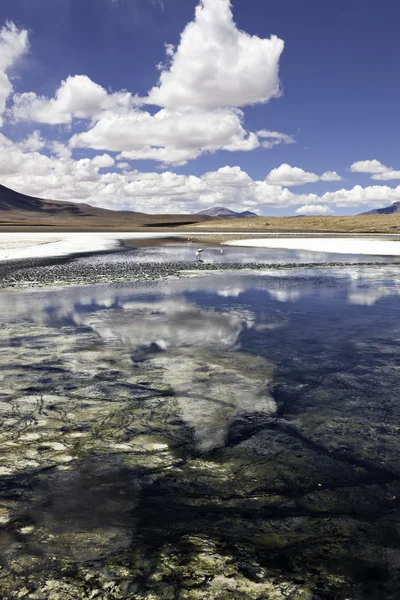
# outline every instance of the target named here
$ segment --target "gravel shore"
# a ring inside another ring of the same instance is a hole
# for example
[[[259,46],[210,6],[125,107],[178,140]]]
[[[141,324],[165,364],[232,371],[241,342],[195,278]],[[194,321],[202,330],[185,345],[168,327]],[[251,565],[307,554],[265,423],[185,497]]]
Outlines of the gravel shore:
[[[163,279],[161,278],[191,276],[197,273],[201,273],[221,271],[253,271],[299,269],[338,267],[347,267],[356,264],[349,262],[310,263],[270,263],[248,262],[244,263],[220,262],[216,263],[191,261],[169,262],[134,262],[127,256],[126,260],[93,262],[67,258],[45,259],[33,259],[0,264],[0,289],[68,285],[88,285],[101,283],[130,282]],[[377,262],[361,262],[356,266],[383,266]]]

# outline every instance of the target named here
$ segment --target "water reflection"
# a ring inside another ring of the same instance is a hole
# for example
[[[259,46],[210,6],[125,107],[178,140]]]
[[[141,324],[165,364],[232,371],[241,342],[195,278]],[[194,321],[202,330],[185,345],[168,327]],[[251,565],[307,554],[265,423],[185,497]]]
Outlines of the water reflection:
[[[27,301],[26,316],[55,327],[71,322],[90,329],[104,341],[129,347],[135,358],[151,361],[152,368],[159,368],[163,384],[172,388],[179,404],[180,415],[194,430],[199,449],[204,451],[224,444],[229,425],[237,416],[257,412],[273,415],[275,406],[266,389],[271,377],[271,366],[267,361],[235,351],[240,333],[246,328],[254,326],[251,319],[220,311],[204,310],[184,299],[143,301],[133,297],[122,297],[116,292],[114,297],[104,296],[95,302],[84,297],[79,299],[80,290],[76,290],[79,297],[70,297],[59,303],[54,295],[50,299],[37,294],[43,304],[35,303],[35,312],[31,310],[29,297],[24,298],[22,305]],[[7,304],[4,297],[3,307]]]
[[[396,296],[400,295],[400,290],[397,286],[389,285],[369,286],[367,285],[361,286],[355,285],[350,288],[348,296],[348,302],[352,304],[363,305],[369,306],[373,305],[385,297]]]
[[[22,589],[26,572],[33,593],[64,598],[85,598],[98,588],[105,598],[175,598],[178,588],[185,598],[276,598],[395,598],[399,588],[398,568],[400,485],[398,454],[400,415],[398,404],[399,277],[391,266],[382,268],[237,275],[218,275],[139,286],[122,285],[17,293],[1,292],[0,364],[2,381],[0,404],[2,460],[0,474],[0,547],[4,577],[0,581],[0,592],[11,599],[13,586]]]
[[[256,263],[271,263],[275,264],[294,263],[304,264],[309,263],[322,263],[333,262],[354,264],[367,262],[387,264],[391,263],[398,264],[398,257],[358,255],[354,254],[348,255],[323,252],[313,252],[309,251],[267,248],[252,248],[225,246],[203,242],[172,242],[146,248],[140,248],[120,254],[116,253],[111,255],[87,257],[79,260],[84,263],[91,264],[101,264],[105,260],[114,262],[129,261],[138,263],[145,262],[163,263],[168,262],[196,262],[196,251],[199,246],[203,247],[202,259],[206,264],[227,263],[237,264]]]

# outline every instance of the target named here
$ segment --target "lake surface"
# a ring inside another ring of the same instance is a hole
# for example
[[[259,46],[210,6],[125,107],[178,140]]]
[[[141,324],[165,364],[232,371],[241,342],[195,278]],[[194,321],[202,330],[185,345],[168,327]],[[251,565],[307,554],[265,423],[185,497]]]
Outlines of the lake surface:
[[[395,263],[400,264],[400,257],[396,256],[390,257],[386,256],[347,254],[328,252],[313,252],[301,250],[278,249],[258,247],[251,248],[190,242],[183,243],[176,241],[137,250],[126,253],[116,253],[112,255],[107,255],[107,260],[120,261],[128,260],[136,262],[151,262],[162,263],[168,261],[188,262],[196,260],[196,251],[199,247],[203,248],[202,260],[206,263],[233,263],[237,264],[256,263],[272,263],[276,264],[297,263],[301,264],[310,263],[343,262],[357,263],[362,262]],[[104,261],[104,256],[90,256],[83,260],[90,263]],[[391,236],[383,237],[369,238],[372,243],[377,240],[392,241]]]
[[[400,420],[399,397],[400,345],[400,272],[397,264],[349,267],[216,273],[151,282],[0,292],[1,451],[0,474],[0,592],[4,598],[77,598],[282,599],[392,599],[399,597],[400,539]],[[167,253],[190,252],[181,245],[141,250],[137,257],[164,261]],[[269,250],[245,251],[233,247],[228,258],[266,261]],[[80,260],[96,262],[105,259],[94,257]]]

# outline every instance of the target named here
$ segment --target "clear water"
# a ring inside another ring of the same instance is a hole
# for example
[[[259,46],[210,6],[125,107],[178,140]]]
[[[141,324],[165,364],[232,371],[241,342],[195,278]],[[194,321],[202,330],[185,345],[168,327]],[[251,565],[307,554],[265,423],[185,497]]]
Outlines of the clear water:
[[[177,262],[196,261],[196,249],[203,248],[202,259],[207,263],[229,262],[234,263],[260,263],[269,262],[277,264],[292,263],[297,263],[301,264],[308,263],[344,262],[357,263],[361,262],[394,263],[400,262],[398,257],[385,257],[362,255],[348,255],[329,253],[267,248],[250,248],[216,245],[207,243],[189,242],[169,242],[162,245],[124,252],[105,255],[107,259],[118,262],[128,260],[135,262]],[[81,260],[91,263],[100,263],[104,261],[104,256],[90,256]],[[381,239],[392,239],[386,236]]]
[[[52,291],[0,293],[1,452],[0,479],[1,556],[4,576],[0,588],[5,598],[16,581],[20,590],[27,580],[33,593],[51,579],[61,594],[88,593],[113,581],[124,597],[189,598],[397,598],[399,593],[400,541],[400,409],[399,404],[400,336],[400,277],[396,265],[249,274],[222,273],[150,284],[73,287]],[[154,249],[154,257],[170,251]]]

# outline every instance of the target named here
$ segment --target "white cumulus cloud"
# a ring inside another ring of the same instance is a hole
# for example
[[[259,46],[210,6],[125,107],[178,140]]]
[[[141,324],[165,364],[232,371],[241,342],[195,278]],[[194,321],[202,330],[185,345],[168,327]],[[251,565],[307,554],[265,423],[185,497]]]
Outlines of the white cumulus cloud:
[[[266,130],[261,130],[257,132],[258,138],[263,138],[266,140],[261,143],[262,147],[267,148],[271,148],[276,145],[278,145],[282,143],[287,144],[291,144],[296,143],[294,138],[289,135],[284,133]]]
[[[371,178],[375,180],[381,180],[379,181],[390,180],[396,180],[400,179],[400,171],[393,170],[389,170],[386,172],[373,174]]]
[[[350,170],[353,172],[358,172],[367,173],[371,174],[371,179],[381,181],[400,180],[400,171],[386,166],[379,161],[375,159],[373,160],[359,161],[351,165]]]
[[[161,72],[159,84],[150,91],[147,102],[171,109],[212,109],[220,107],[239,107],[268,101],[280,94],[279,79],[279,60],[284,47],[284,42],[276,36],[265,39],[250,35],[239,30],[233,20],[230,0],[202,0],[196,9],[194,20],[188,24],[181,35],[180,42],[176,50],[171,45],[167,46],[168,65]]]
[[[383,173],[391,170],[390,167],[387,167],[379,161],[375,159],[371,160],[367,160],[354,162],[350,167],[350,172],[361,173],[368,173],[372,174]]]
[[[26,30],[18,29],[15,24],[11,22],[7,22],[5,26],[0,29],[0,127],[3,123],[2,116],[5,113],[7,100],[13,91],[13,86],[10,80],[9,71],[14,67],[16,63],[28,50],[28,33]]]
[[[321,175],[319,179],[322,181],[341,181],[342,179],[343,178],[334,171],[327,171]]]
[[[297,214],[330,214],[332,207],[357,206],[383,206],[400,200],[400,186],[393,188],[386,185],[356,186],[319,195],[295,193],[288,187],[321,181],[340,181],[341,177],[334,171],[317,174],[285,163],[274,169],[263,179],[254,179],[238,166],[227,166],[198,175],[177,174],[169,170],[162,172],[142,172],[131,169],[129,161],[148,159],[177,167],[202,155],[224,150],[229,152],[246,151],[296,142],[289,134],[267,129],[251,132],[245,127],[243,107],[265,102],[279,95],[279,63],[284,44],[276,35],[266,39],[240,31],[233,20],[230,0],[200,0],[194,20],[186,26],[177,45],[166,45],[167,64],[161,66],[160,80],[144,99],[128,91],[108,91],[85,75],[71,75],[62,80],[50,98],[31,92],[14,94],[10,72],[28,49],[28,33],[11,23],[0,29],[0,126],[3,115],[15,122],[22,121],[56,126],[56,137],[51,138],[46,126],[46,140],[37,125],[22,141],[15,142],[0,134],[0,171],[1,183],[24,193],[55,199],[80,201],[99,206],[148,212],[194,212],[213,205],[227,205],[235,210],[265,211],[271,208],[297,207]],[[400,179],[400,172],[375,160],[354,162],[349,169],[356,173],[370,173],[375,181]],[[94,158],[74,158],[86,148],[95,151]]]
[[[357,185],[350,189],[343,189],[332,192],[327,192],[320,197],[320,201],[324,203],[333,204],[340,207],[346,207],[366,205],[370,205],[375,207],[384,206],[400,200],[400,186],[393,188],[386,186],[370,186],[364,187]]]
[[[148,97],[142,98],[127,91],[110,92],[85,75],[71,75],[61,82],[52,97],[41,96],[33,92],[15,93],[9,113],[14,122],[24,121],[52,125],[76,126],[75,132],[70,141],[71,148],[87,148],[98,151],[119,153],[117,160],[153,160],[166,165],[181,166],[203,154],[224,150],[231,152],[247,152],[259,148],[271,148],[279,144],[290,144],[296,142],[291,135],[275,131],[263,130],[256,133],[245,129],[244,114],[240,107],[268,101],[279,94],[279,60],[285,43],[275,36],[264,39],[239,30],[233,20],[230,0],[200,0],[194,20],[188,24],[182,33],[179,45],[166,44],[167,66],[161,66],[160,82],[150,92]],[[148,103],[160,107],[155,111],[142,108]]]
[[[104,111],[110,109],[116,110],[131,106],[134,102],[132,95],[127,92],[108,93],[103,87],[95,83],[87,75],[76,75],[69,77],[61,83],[55,94],[54,98],[49,98],[30,92],[14,95],[14,104],[12,110],[13,117],[17,120],[24,120],[53,125],[64,124],[70,124],[74,118],[79,119],[90,119]]]
[[[36,130],[26,138],[26,139],[19,143],[19,147],[23,150],[32,151],[37,151],[43,149],[46,145],[46,141],[42,137],[40,131]]]
[[[148,97],[140,99],[126,91],[110,93],[85,75],[70,76],[62,82],[51,99],[32,92],[15,94],[11,114],[15,121],[26,121],[54,125],[70,125],[75,119],[90,120],[89,129],[76,134],[71,138],[71,146],[119,153],[119,159],[139,160],[146,159],[172,165],[182,165],[202,154],[225,150],[232,152],[253,150],[260,147],[269,148],[281,143],[293,143],[294,139],[288,134],[264,130],[257,133],[247,131],[243,125],[244,115],[238,107],[266,101],[279,94],[279,60],[285,43],[275,36],[264,40],[240,31],[234,23],[229,0],[202,0],[196,9],[195,19],[185,27],[177,48],[170,44],[165,45],[169,65],[162,68],[159,85],[152,89]],[[154,104],[163,107],[154,114],[138,108],[140,103]]]
[[[249,151],[259,146],[259,141],[255,135],[247,132],[242,125],[242,111],[223,109],[195,113],[189,112],[179,112],[162,109],[154,115],[139,109],[119,112],[108,111],[101,116],[92,128],[85,132],[73,136],[70,142],[72,147],[87,147],[92,149],[119,152],[120,159],[151,159],[168,164],[181,165],[205,152],[214,152],[221,149],[232,151]]]
[[[129,170],[129,164],[125,163],[123,172],[101,171],[112,167],[115,159],[107,153],[90,158],[74,159],[69,148],[59,142],[45,142],[46,153],[36,144],[15,143],[0,133],[0,173],[1,183],[13,189],[31,195],[62,200],[82,201],[96,206],[156,213],[195,212],[213,205],[227,205],[234,210],[241,211],[247,209],[262,213],[270,208],[300,207],[313,205],[333,207],[384,206],[400,200],[400,186],[393,188],[378,185],[365,187],[355,186],[351,189],[343,189],[323,194],[297,194],[286,187],[251,178],[248,173],[238,166],[228,166],[196,176],[179,174],[169,171],[161,172],[141,172],[137,170]],[[42,139],[38,133],[34,139]]]
[[[309,204],[311,205],[305,205],[301,207],[296,210],[296,214],[303,215],[326,215],[333,214],[333,210],[328,207],[329,206],[323,205],[315,205]]]
[[[104,155],[98,155],[94,157],[91,161],[92,165],[99,168],[109,168],[113,166],[115,162],[115,161],[111,156],[107,154],[102,154]]]
[[[341,177],[334,171],[325,172],[320,176],[311,172],[307,172],[300,168],[291,166],[285,163],[274,169],[270,172],[266,178],[266,182],[275,185],[286,186],[288,187],[302,185],[319,181],[319,180],[328,181],[340,181]]]

